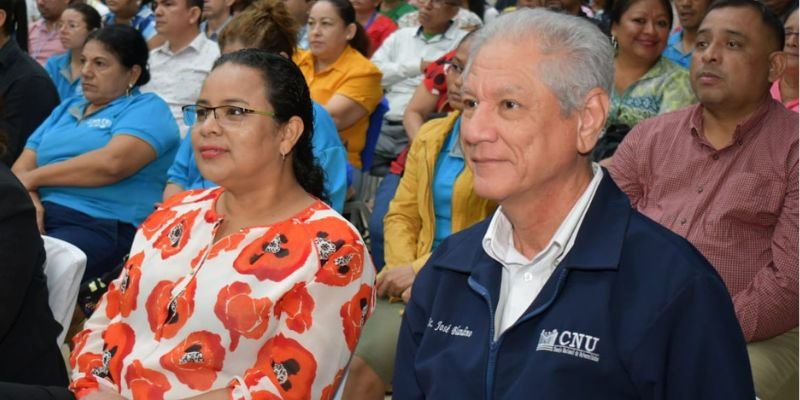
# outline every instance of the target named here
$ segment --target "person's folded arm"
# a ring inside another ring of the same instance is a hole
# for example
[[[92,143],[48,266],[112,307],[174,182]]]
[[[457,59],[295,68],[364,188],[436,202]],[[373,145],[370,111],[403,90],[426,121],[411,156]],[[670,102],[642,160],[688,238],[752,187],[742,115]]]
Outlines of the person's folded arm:
[[[156,159],[156,151],[149,143],[135,136],[124,134],[116,134],[106,146],[67,160],[42,166],[17,175],[29,190],[36,190],[40,187],[47,186],[67,186],[90,187],[104,186],[115,183],[134,174],[149,163]]]
[[[369,111],[356,101],[341,94],[335,94],[324,106],[324,107],[332,117],[338,130],[341,131],[346,129],[352,126],[367,115]]]
[[[422,66],[421,59],[411,56],[407,56],[400,57],[397,53],[399,52],[398,48],[403,44],[399,43],[405,38],[397,35],[402,31],[397,31],[388,37],[372,56],[371,60],[381,71],[383,75],[381,80],[381,84],[385,89],[410,77],[418,75],[422,73]]]
[[[413,140],[422,125],[425,121],[428,115],[436,111],[436,106],[439,96],[430,93],[424,82],[418,85],[408,104],[403,116],[403,126],[410,140]]]
[[[788,167],[789,175],[783,205],[776,225],[773,230],[771,248],[772,260],[758,271],[746,289],[733,296],[734,308],[745,337],[748,342],[763,340],[780,335],[793,328],[798,326],[798,176],[797,147],[791,150],[795,158],[793,164]]]

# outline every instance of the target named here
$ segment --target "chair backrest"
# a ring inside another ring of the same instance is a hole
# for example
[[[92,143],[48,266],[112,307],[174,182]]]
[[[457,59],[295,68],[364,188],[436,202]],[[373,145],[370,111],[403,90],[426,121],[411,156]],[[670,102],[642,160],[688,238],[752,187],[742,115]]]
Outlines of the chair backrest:
[[[388,100],[384,97],[370,116],[366,137],[366,141],[365,146],[361,153],[362,167],[362,172],[369,172],[371,167],[375,149],[379,138],[384,116],[389,109]]]
[[[58,346],[62,345],[70,325],[77,301],[80,284],[86,265],[87,257],[79,248],[65,241],[47,236],[43,236],[44,243],[47,256],[44,268],[49,294],[49,303],[54,317],[62,326],[62,331],[58,338]]]

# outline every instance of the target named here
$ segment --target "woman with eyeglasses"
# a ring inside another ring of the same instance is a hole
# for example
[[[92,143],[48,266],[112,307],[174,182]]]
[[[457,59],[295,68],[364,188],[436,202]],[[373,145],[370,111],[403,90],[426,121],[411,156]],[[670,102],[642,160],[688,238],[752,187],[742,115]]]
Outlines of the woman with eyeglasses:
[[[235,16],[220,32],[218,43],[223,54],[246,48],[260,48],[291,59],[297,48],[297,25],[282,0],[262,0],[255,3],[245,11]],[[312,138],[312,150],[320,166],[325,172],[325,192],[329,205],[339,212],[343,211],[347,188],[347,153],[340,139],[334,122],[326,110],[316,102],[312,102],[314,110],[313,115],[314,134]],[[191,146],[191,134],[183,138],[174,162],[168,171],[168,183],[164,191],[164,200],[185,189],[210,188],[218,186],[201,175],[197,167],[196,158]]]
[[[423,125],[411,145],[403,174],[384,221],[385,266],[379,275],[376,283],[378,299],[373,319],[366,325],[352,361],[342,399],[383,399],[390,384],[394,369],[395,347],[399,333],[403,307],[410,297],[413,280],[432,252],[445,237],[466,228],[490,215],[496,207],[495,203],[475,196],[472,187],[472,173],[466,166],[459,146],[459,134],[462,108],[460,69],[451,69],[447,77],[447,94],[450,107],[455,111],[442,118],[432,120]],[[466,36],[459,45],[451,61],[452,65],[464,66],[469,54],[470,36]]]
[[[369,123],[369,117],[383,97],[381,82],[382,73],[368,58],[370,47],[370,40],[364,29],[356,20],[355,10],[349,0],[317,0],[311,9],[308,21],[309,51],[298,51],[295,57],[296,62],[308,82],[312,98],[323,106],[333,118],[348,153],[348,161],[356,168],[361,169],[361,159],[360,154],[366,143],[366,134]]]
[[[80,248],[87,255],[87,265],[83,278],[84,282],[106,273],[122,262],[124,255],[128,253],[137,227],[153,209],[153,204],[159,200],[165,184],[166,171],[175,155],[179,140],[178,127],[166,103],[157,95],[140,92],[139,87],[149,81],[147,46],[140,34],[130,26],[116,25],[91,32],[81,52],[81,81],[83,96],[72,96],[62,102],[26,141],[25,148],[11,169],[29,191],[36,206],[39,228],[42,233],[64,240]]]
[[[67,51],[62,54],[51,57],[45,64],[45,68],[56,86],[59,96],[62,101],[72,96],[82,94],[80,82],[80,71],[82,67],[81,58],[81,51],[88,35],[101,27],[101,17],[95,8],[85,3],[75,3],[69,5],[62,14],[58,31],[61,43]]]
[[[196,104],[184,107],[185,118],[193,123],[192,143],[200,172],[221,187],[182,192],[166,201],[139,227],[127,264],[74,341],[75,347],[70,360],[73,372],[72,389],[78,398],[119,399],[329,399],[336,392],[364,324],[373,310],[375,272],[360,235],[347,221],[323,202],[323,174],[312,153],[312,104],[303,75],[289,59],[257,49],[244,49],[221,56],[206,79]]]

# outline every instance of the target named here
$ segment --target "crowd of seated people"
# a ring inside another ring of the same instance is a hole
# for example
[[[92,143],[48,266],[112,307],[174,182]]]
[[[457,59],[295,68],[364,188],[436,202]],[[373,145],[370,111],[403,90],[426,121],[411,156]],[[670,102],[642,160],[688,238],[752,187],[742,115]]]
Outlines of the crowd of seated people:
[[[612,45],[614,71],[605,126],[589,157],[609,169],[636,209],[695,244],[727,283],[753,359],[779,359],[789,378],[753,364],[757,392],[762,400],[785,399],[797,377],[796,343],[797,318],[776,305],[766,323],[757,318],[765,312],[739,298],[748,292],[797,303],[797,248],[771,235],[777,230],[797,240],[797,160],[787,155],[785,175],[750,170],[751,158],[732,175],[716,174],[723,187],[738,181],[738,197],[770,193],[769,199],[735,198],[730,213],[714,201],[704,216],[689,194],[712,195],[707,178],[688,179],[688,167],[670,169],[668,160],[695,160],[678,150],[663,122],[695,109],[690,131],[719,158],[728,144],[702,138],[721,128],[738,132],[730,141],[747,153],[747,131],[765,108],[780,131],[796,130],[798,105],[798,9],[794,1],[765,1],[763,23],[747,27],[771,38],[775,20],[782,22],[781,40],[755,53],[745,31],[719,47],[708,13],[753,6],[754,0],[611,0],[590,3],[576,0],[255,0],[100,0],[38,0],[39,19],[28,28],[22,0],[0,0],[0,83],[0,125],[11,187],[17,179],[30,198],[35,231],[72,243],[87,255],[84,284],[99,280],[102,300],[73,343],[71,393],[80,398],[187,398],[257,398],[261,395],[331,398],[337,390],[344,399],[380,399],[391,393],[395,348],[405,305],[430,255],[445,238],[503,210],[472,191],[472,170],[461,151],[462,87],[471,66],[471,34],[521,9],[537,8],[581,18]],[[351,185],[353,170],[362,170],[368,130],[380,132],[365,173],[381,179],[368,204],[372,211],[369,227],[353,227],[339,216],[359,188]],[[742,238],[752,233],[785,258],[732,271],[754,244],[709,252],[699,233],[721,232]],[[716,101],[714,84],[728,84],[734,75],[753,77],[753,107],[725,108]],[[768,86],[762,92],[758,75],[740,65],[756,68],[747,56],[769,64]],[[1,374],[0,382],[62,385],[61,377],[38,381]],[[544,70],[560,78],[554,90],[565,93],[582,78]],[[46,296],[39,286],[41,273],[32,273],[27,296]],[[28,393],[29,387],[0,384],[0,393]],[[760,209],[740,227],[728,220]],[[382,119],[371,118],[383,100],[390,108]],[[188,371],[179,364],[189,356],[202,358]],[[796,132],[781,146],[797,152]],[[123,355],[105,354],[112,345],[126,347]],[[48,336],[51,322],[44,314],[39,322]],[[159,267],[178,263],[185,269],[165,272]],[[40,263],[38,241],[28,256]],[[638,159],[646,154],[667,157],[662,161]],[[281,375],[274,365],[301,370]],[[20,214],[31,214],[16,196]],[[664,137],[643,137],[645,128]],[[715,171],[710,163],[693,172]],[[770,349],[753,356],[758,345]],[[494,107],[517,107],[509,101]]]

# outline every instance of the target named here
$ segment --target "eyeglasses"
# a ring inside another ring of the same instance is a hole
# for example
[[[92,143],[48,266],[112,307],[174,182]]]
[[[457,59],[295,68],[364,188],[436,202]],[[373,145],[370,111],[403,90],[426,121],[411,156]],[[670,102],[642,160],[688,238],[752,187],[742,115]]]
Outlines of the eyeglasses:
[[[225,105],[214,107],[208,107],[197,105],[187,105],[182,107],[183,116],[185,124],[189,126],[205,122],[209,115],[213,114],[218,124],[224,127],[236,127],[240,126],[242,122],[248,114],[256,114],[269,117],[275,117],[277,113],[273,112],[255,110],[231,105]],[[216,113],[219,110],[221,114]]]
[[[444,67],[444,71],[446,74],[450,74],[461,75],[464,69],[464,67],[454,62],[454,60],[450,60],[445,63]]]

